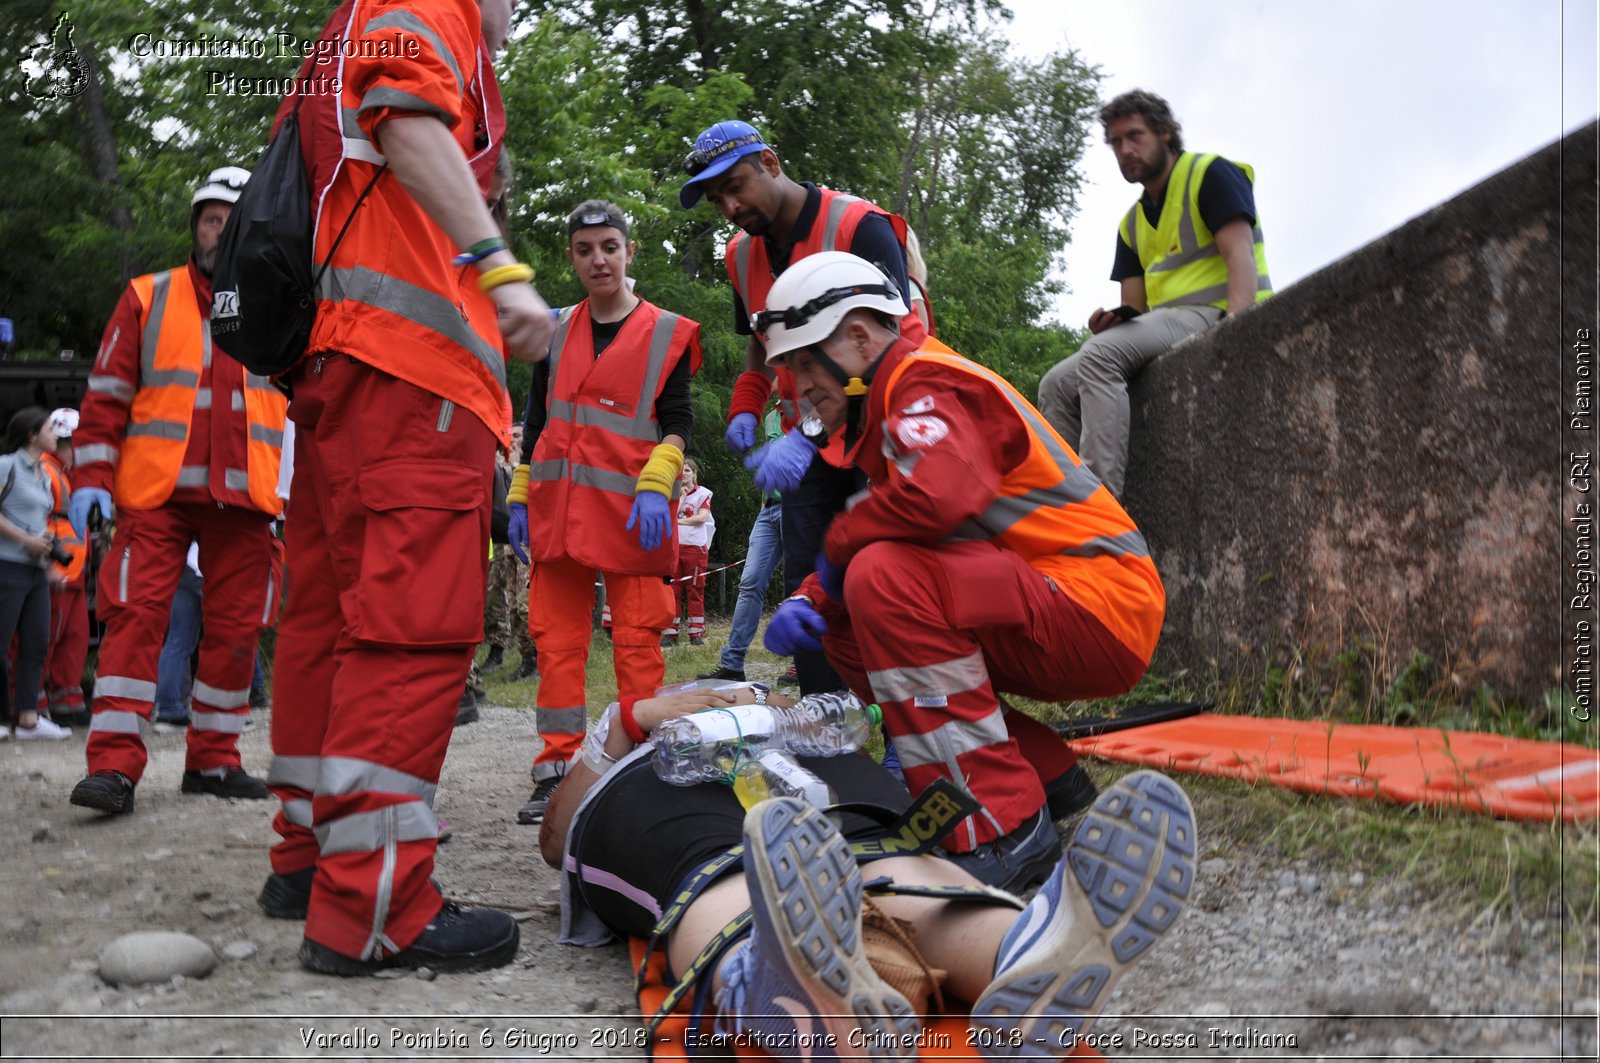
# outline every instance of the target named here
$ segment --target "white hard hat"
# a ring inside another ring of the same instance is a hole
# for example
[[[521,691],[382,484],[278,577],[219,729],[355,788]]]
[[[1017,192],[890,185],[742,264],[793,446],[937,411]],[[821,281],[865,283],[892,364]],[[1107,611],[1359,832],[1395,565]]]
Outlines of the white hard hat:
[[[767,309],[751,317],[754,330],[765,338],[768,365],[778,365],[785,353],[827,340],[850,309],[863,308],[879,311],[897,320],[911,312],[896,282],[870,261],[845,252],[831,251],[808,256],[786,270],[775,281],[767,297]]]
[[[225,166],[212,171],[197,189],[191,200],[191,206],[196,206],[207,201],[219,201],[231,204],[236,203],[250,177],[250,171],[236,166]]]
[[[49,421],[59,437],[71,436],[79,425],[79,413],[76,409],[68,408],[60,408],[55,410],[50,414]]]

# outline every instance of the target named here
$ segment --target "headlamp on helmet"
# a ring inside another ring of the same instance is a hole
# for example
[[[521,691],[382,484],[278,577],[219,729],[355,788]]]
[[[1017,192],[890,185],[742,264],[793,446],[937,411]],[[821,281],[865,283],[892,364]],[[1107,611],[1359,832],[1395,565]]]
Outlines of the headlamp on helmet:
[[[769,292],[766,309],[752,316],[753,329],[765,340],[768,365],[780,365],[784,354],[794,350],[820,344],[832,335],[849,311],[860,308],[874,310],[896,321],[911,311],[896,282],[875,265],[855,255],[836,251],[815,254],[802,259],[779,276]]]

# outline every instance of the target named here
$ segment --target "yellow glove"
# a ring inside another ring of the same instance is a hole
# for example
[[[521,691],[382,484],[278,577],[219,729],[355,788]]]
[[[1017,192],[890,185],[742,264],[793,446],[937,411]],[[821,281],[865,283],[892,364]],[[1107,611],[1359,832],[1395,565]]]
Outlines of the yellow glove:
[[[527,504],[527,493],[530,468],[529,464],[520,464],[515,467],[511,481],[507,491],[506,498],[508,504]]]
[[[636,486],[636,493],[647,491],[656,492],[669,499],[678,480],[684,463],[684,453],[678,448],[668,443],[661,443],[655,447],[639,475]]]

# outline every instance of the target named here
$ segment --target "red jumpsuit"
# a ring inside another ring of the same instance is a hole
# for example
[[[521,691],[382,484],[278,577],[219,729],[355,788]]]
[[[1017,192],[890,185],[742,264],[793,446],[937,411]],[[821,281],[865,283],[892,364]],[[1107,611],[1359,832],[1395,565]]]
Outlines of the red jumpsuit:
[[[1010,832],[1044,804],[1043,785],[1069,769],[1076,758],[1049,728],[1000,704],[998,690],[1047,701],[1106,696],[1126,691],[1138,680],[1153,652],[1164,609],[1164,594],[1147,550],[1132,521],[1031,405],[1001,378],[928,339],[914,358],[910,341],[900,341],[883,360],[867,397],[864,432],[852,456],[872,482],[868,495],[834,520],[825,538],[826,555],[845,569],[843,604],[828,600],[815,573],[800,590],[818,604],[830,627],[823,641],[829,660],[857,692],[878,702],[913,794],[943,776],[962,786],[984,807],[949,836],[946,846],[960,853]]]
[[[244,727],[258,636],[271,603],[270,523],[282,506],[275,493],[283,420],[283,395],[209,342],[211,286],[191,260],[185,267],[132,281],[108,323],[74,435],[74,486],[111,490],[117,511],[114,539],[100,567],[96,612],[107,628],[99,648],[87,757],[89,773],[113,769],[138,782],[148,759],[139,724],[150,717],[172,598],[191,542],[196,540],[207,585],[202,608],[204,630],[195,677],[185,771],[204,771],[239,767],[238,738]]]
[[[54,502],[51,523],[52,532],[74,558],[69,565],[56,567],[67,578],[65,583],[51,588],[51,618],[44,681],[41,685],[38,709],[58,722],[83,712],[85,707],[82,683],[88,648],[89,632],[87,608],[87,545],[72,528],[66,517],[71,483],[56,454],[44,454],[44,464],[51,477]]]

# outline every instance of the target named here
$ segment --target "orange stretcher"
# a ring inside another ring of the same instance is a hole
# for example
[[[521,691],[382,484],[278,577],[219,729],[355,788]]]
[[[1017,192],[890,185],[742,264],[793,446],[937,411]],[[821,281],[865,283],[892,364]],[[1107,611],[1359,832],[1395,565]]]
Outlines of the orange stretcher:
[[[1483,733],[1204,714],[1071,740],[1068,745],[1082,755],[1174,771],[1209,774],[1251,782],[1266,782],[1303,792],[1445,806],[1509,819],[1538,821],[1600,819],[1600,751],[1573,744],[1519,739]]]
[[[963,1016],[947,1015],[934,1018],[925,1028],[919,1040],[920,1059],[982,1060],[981,1054],[969,1044],[967,1019]],[[708,1047],[695,1056],[688,1051],[684,1043],[689,1024],[688,999],[657,1028],[655,1040],[650,1047],[650,1058],[661,1063],[688,1063],[691,1059],[719,1059],[719,1049]],[[640,1013],[647,1018],[653,1016],[667,995],[668,988],[663,982],[665,970],[664,950],[657,949],[646,970],[646,982],[639,994]],[[1105,1063],[1105,1057],[1085,1045],[1078,1045],[1070,1057],[1088,1063]],[[630,953],[635,971],[643,960],[647,942],[641,938],[631,938]],[[773,1057],[758,1049],[735,1045],[733,1056],[740,1059],[769,1059]],[[712,1019],[708,1017],[702,1021],[701,1033],[710,1034]],[[841,1047],[839,1059],[851,1058],[848,1048]]]

